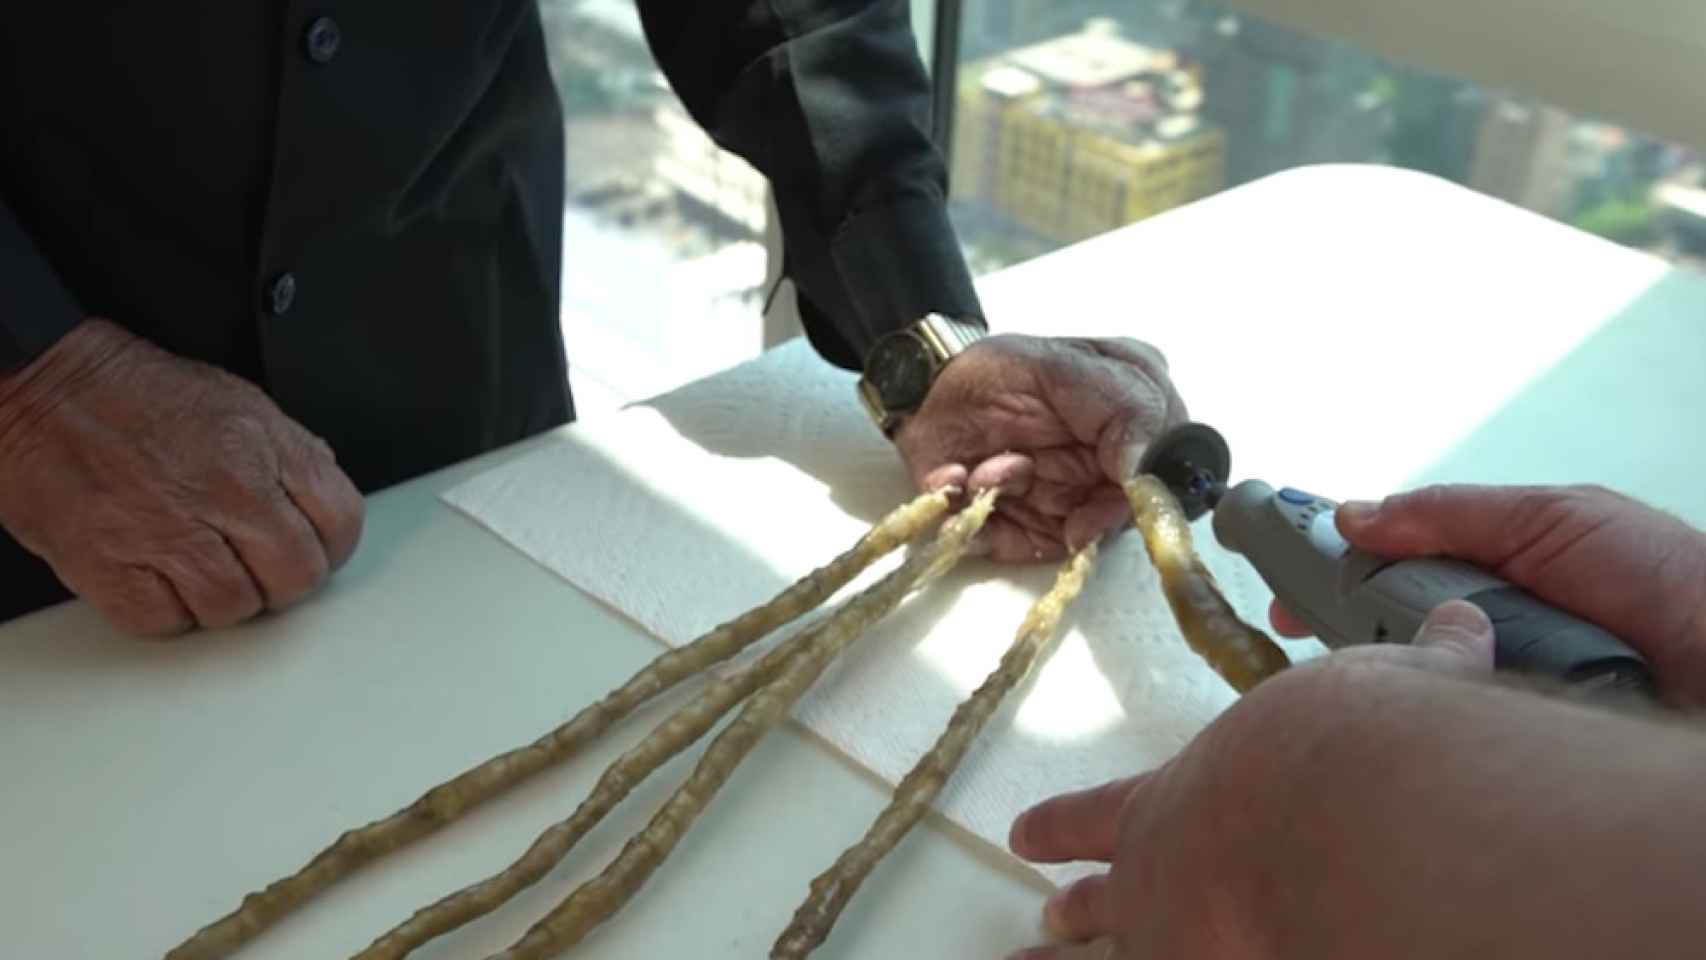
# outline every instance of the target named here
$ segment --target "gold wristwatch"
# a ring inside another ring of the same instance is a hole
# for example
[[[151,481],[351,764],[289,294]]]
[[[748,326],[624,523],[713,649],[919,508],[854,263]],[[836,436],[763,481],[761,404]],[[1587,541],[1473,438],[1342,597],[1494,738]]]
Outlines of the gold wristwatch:
[[[883,432],[891,438],[906,416],[919,409],[934,381],[948,362],[989,333],[982,321],[931,314],[899,331],[885,336],[874,345],[866,360],[864,374],[858,385],[859,396],[868,413]]]

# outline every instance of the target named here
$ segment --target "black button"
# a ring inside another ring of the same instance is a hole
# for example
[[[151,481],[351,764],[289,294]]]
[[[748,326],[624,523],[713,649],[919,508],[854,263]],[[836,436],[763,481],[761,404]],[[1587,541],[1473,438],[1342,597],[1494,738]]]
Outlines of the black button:
[[[312,21],[307,28],[304,39],[306,56],[315,63],[324,64],[330,62],[336,55],[341,42],[341,31],[336,21],[328,17],[321,17]]]
[[[283,273],[276,278],[269,288],[267,300],[267,307],[273,316],[282,316],[289,312],[294,302],[297,288],[296,280],[291,273]]]

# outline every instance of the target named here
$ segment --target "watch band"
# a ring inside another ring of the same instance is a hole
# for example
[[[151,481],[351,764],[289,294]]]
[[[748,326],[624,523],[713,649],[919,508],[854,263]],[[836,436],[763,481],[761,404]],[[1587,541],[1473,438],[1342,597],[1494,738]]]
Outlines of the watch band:
[[[985,327],[980,323],[952,318],[932,313],[916,323],[913,328],[925,341],[941,364],[969,348],[974,343],[988,335]]]
[[[930,379],[932,383],[949,361],[989,334],[982,321],[949,317],[941,314],[931,314],[888,336],[911,338],[928,352],[931,362]],[[886,436],[891,438],[912,409],[891,409],[884,403],[881,391],[868,373],[858,382],[858,394],[869,415]]]

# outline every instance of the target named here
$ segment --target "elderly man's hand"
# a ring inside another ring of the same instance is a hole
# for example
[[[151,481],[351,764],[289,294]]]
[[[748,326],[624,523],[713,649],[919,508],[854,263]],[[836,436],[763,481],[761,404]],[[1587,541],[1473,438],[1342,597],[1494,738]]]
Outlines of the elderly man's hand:
[[[1338,528],[1350,543],[1374,553],[1395,558],[1445,554],[1482,566],[1557,606],[1609,630],[1651,660],[1661,687],[1672,700],[1693,705],[1706,704],[1706,535],[1679,520],[1622,495],[1599,487],[1508,486],[1435,486],[1391,497],[1379,504],[1345,504],[1337,513]],[[1308,634],[1308,629],[1278,606],[1271,615],[1277,630],[1292,637]]]
[[[364,508],[358,491],[336,464],[329,446],[286,417],[257,387],[216,369],[170,355],[106,321],[88,320],[30,365],[0,379],[0,522],[27,548],[47,560],[61,580],[123,630],[146,635],[170,635],[199,626],[228,626],[299,600],[349,557],[358,539]]]
[[[894,438],[914,480],[922,490],[956,485],[974,491],[997,486],[1006,492],[983,536],[993,558],[1015,562],[1051,560],[1124,524],[1130,517],[1119,483],[1133,475],[1145,446],[1165,429],[1186,421],[1186,407],[1169,379],[1166,361],[1155,347],[1129,339],[1072,339],[1001,335],[982,340],[947,365],[917,413],[906,421]]]

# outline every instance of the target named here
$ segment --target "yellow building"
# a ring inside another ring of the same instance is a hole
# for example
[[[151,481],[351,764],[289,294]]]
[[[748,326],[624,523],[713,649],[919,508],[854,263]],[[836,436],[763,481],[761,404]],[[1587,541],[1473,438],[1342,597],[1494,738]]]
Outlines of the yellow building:
[[[1082,32],[1021,49],[966,68],[959,93],[953,187],[956,196],[986,203],[1030,230],[1062,243],[1077,241],[1145,218],[1220,190],[1224,179],[1224,136],[1203,126],[1196,112],[1200,99],[1200,76],[1179,66],[1175,55],[1134,44],[1098,26]]]

